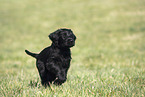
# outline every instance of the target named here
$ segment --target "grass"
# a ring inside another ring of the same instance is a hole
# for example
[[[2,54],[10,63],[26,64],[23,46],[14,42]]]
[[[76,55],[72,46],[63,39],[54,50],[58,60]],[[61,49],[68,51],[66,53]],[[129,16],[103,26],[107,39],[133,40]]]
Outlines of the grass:
[[[145,1],[143,0],[121,0],[68,0],[70,1],[62,0],[19,0],[1,0],[0,3],[0,96],[3,97],[18,96],[22,97],[35,96],[41,97],[42,96],[46,97],[51,96],[66,97],[64,96],[75,97],[80,96],[84,97],[105,96],[114,96],[119,97],[125,96],[130,97],[145,96],[145,43],[145,29],[144,25],[145,21],[145,5],[144,7]],[[35,64],[35,60],[24,53],[25,48],[31,50],[29,51],[37,52],[41,51],[44,47],[46,47],[52,43],[47,36],[52,32],[59,28],[64,28],[62,27],[71,28],[77,36],[76,46],[72,48],[72,58],[71,66],[68,73],[68,81],[61,86],[52,85],[53,91],[49,88],[46,89],[40,85],[40,80]]]

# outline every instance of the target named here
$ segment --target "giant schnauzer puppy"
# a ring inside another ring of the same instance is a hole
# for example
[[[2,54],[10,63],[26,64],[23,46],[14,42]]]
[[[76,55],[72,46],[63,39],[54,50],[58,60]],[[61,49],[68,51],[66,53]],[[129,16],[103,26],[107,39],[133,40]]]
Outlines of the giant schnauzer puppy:
[[[49,37],[52,42],[51,46],[48,47],[44,49],[38,54],[32,53],[27,50],[25,50],[26,53],[31,56],[35,58],[36,58],[36,65],[39,72],[39,73],[41,80],[42,85],[46,87],[46,86],[50,86],[51,83],[53,83],[57,85],[60,85],[66,81],[67,77],[67,73],[70,66],[71,57],[71,53],[70,48],[74,46],[75,44],[76,37],[71,30],[72,29],[59,29],[49,35]]]

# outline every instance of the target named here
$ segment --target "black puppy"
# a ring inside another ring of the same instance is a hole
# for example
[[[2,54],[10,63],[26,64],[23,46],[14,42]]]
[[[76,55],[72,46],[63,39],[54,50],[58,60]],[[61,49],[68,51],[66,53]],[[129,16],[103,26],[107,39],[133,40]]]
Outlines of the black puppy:
[[[31,56],[37,59],[36,63],[37,69],[38,69],[41,80],[42,85],[45,86],[50,86],[50,85],[52,82],[57,85],[60,85],[66,81],[67,77],[67,72],[70,66],[71,57],[71,53],[70,48],[74,46],[75,44],[76,37],[71,30],[72,29],[59,29],[49,35],[49,37],[52,41],[52,42],[51,46],[48,47],[43,50],[38,54],[32,53],[27,50],[25,50],[26,53]]]

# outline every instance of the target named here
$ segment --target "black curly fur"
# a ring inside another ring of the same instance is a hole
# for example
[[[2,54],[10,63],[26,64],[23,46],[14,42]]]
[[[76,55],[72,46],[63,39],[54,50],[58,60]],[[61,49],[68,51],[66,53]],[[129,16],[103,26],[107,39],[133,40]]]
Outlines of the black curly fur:
[[[52,82],[57,85],[60,85],[66,81],[67,77],[67,73],[70,66],[71,57],[71,53],[70,48],[74,46],[75,44],[76,37],[71,30],[72,29],[59,29],[49,35],[49,37],[52,41],[52,45],[44,49],[38,54],[32,53],[27,50],[25,50],[26,53],[31,56],[35,58],[36,58],[36,65],[39,72],[40,78],[41,78],[41,82],[43,86],[49,86]]]

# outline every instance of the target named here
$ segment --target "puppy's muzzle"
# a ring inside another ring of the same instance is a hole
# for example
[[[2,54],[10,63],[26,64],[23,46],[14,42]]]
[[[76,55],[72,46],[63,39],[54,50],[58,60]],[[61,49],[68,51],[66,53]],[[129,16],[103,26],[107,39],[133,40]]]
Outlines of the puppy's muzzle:
[[[68,38],[67,42],[68,46],[72,46],[71,47],[75,45],[75,43],[73,39],[72,38]]]

